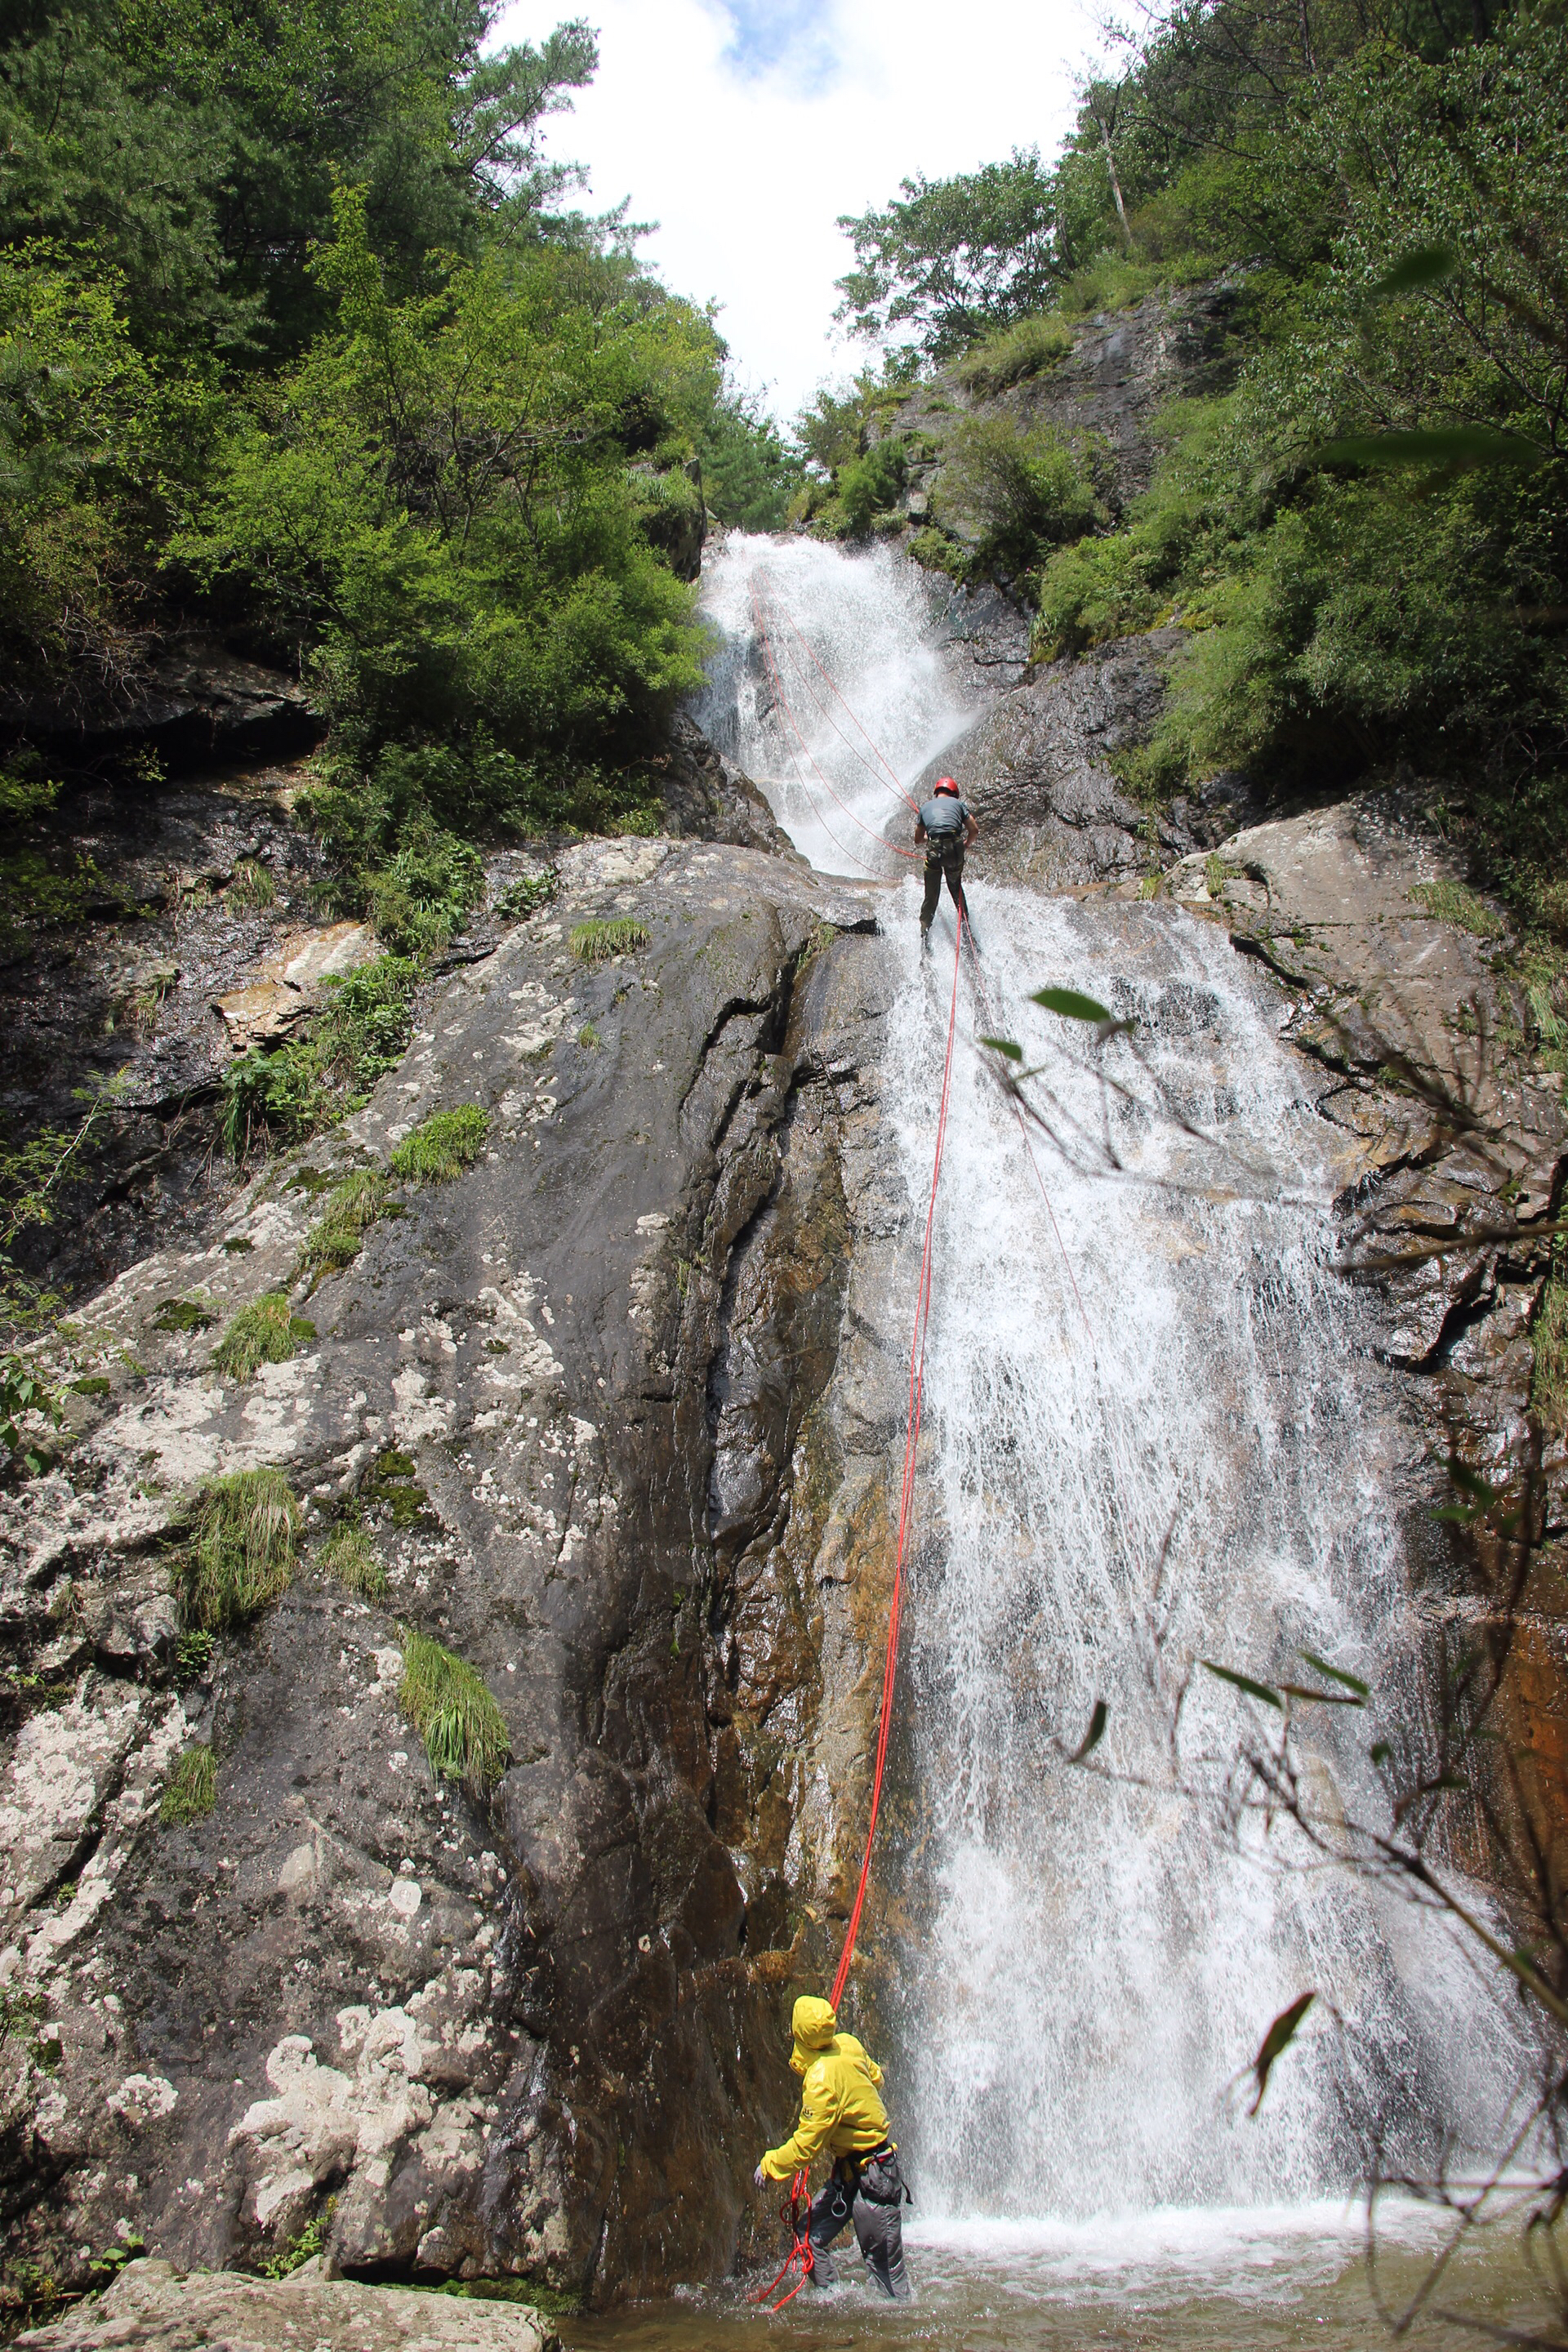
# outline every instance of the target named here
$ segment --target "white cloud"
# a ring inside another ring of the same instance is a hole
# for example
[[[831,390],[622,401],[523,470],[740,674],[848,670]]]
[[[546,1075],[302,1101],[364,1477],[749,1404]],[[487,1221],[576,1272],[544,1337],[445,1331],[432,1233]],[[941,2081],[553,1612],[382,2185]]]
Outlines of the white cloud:
[[[719,322],[744,382],[769,387],[770,404],[787,419],[825,377],[847,374],[862,355],[833,329],[834,283],[852,259],[835,218],[886,202],[907,173],[945,176],[1036,143],[1048,158],[1072,115],[1071,80],[1092,37],[1079,0],[601,0],[590,16],[601,33],[599,78],[551,128],[550,152],[587,164],[596,209],[630,196],[633,217],[661,224],[643,250],[675,291],[722,305]],[[497,26],[498,39],[542,38],[570,8],[573,0],[515,0]]]

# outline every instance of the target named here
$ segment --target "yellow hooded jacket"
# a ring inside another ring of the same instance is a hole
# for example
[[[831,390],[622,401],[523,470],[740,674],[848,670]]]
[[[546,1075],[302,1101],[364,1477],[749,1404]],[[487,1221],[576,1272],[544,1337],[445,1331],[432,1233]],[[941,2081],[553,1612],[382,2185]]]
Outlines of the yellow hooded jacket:
[[[792,2017],[794,2042],[790,2064],[804,2079],[800,2117],[794,2135],[780,2147],[764,2153],[760,2168],[766,2178],[784,2181],[823,2152],[834,2158],[867,2154],[889,2145],[888,2117],[876,2086],[883,2080],[881,2071],[854,2035],[837,2032],[835,2011],[827,2001],[809,1995],[796,2001]]]

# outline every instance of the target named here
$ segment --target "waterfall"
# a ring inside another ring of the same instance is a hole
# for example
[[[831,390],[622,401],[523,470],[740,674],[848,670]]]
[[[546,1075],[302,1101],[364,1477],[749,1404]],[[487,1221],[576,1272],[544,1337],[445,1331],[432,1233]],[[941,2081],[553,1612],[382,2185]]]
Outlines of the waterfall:
[[[1164,1791],[1171,1702],[1183,1663],[1210,1658],[1253,1675],[1300,1675],[1307,1649],[1363,1677],[1408,1716],[1422,1706],[1394,1504],[1403,1446],[1397,1391],[1374,1358],[1375,1305],[1332,1273],[1334,1171],[1302,1063],[1280,1042],[1279,997],[1215,929],[1169,905],[1072,900],[980,885],[972,892],[987,999],[961,982],[961,1043],[937,1233],[922,1451],[900,1717],[900,1814],[878,1865],[899,1881],[887,2002],[902,2135],[926,2211],[1003,2217],[1310,2200],[1352,2186],[1374,2131],[1392,2166],[1428,2167],[1441,2134],[1484,2141],[1512,2079],[1515,2025],[1444,1923],[1340,1870],[1282,1866],[1253,1834],[1228,1841],[1204,1810]],[[933,610],[916,573],[889,551],[854,558],[820,544],[732,537],[711,563],[704,601],[721,639],[702,717],[722,748],[768,789],[781,820],[814,863],[855,871],[824,827],[824,779],[859,823],[860,871],[889,874],[883,834],[908,841],[910,820],[826,691],[796,704],[810,650],[907,784],[968,719],[931,642]],[[914,872],[880,911],[899,977],[883,1096],[912,1205],[929,1185],[953,944],[944,908],[930,963],[918,956]],[[1043,1064],[1082,1141],[1072,1160],[1035,1137],[1040,1185],[976,1034],[994,1023]],[[1360,1713],[1325,1707],[1308,1719],[1315,1786],[1365,1818],[1381,1803]],[[1044,983],[1075,987],[1137,1023],[1136,1043],[1105,1049],[1135,1099],[1104,1095],[1087,1032],[1028,1003]],[[1310,1988],[1319,2004],[1254,2121],[1230,2089],[1276,2012]],[[1233,1751],[1254,1704],[1197,1667],[1184,1703],[1184,1756]],[[757,610],[791,662],[784,681],[815,770],[789,738],[754,632]],[[1101,1779],[1068,1762],[1100,1699],[1108,1706]],[[1131,1174],[1108,1173],[1099,1141],[1109,1131]]]
[[[886,549],[851,562],[824,542],[733,534],[704,570],[703,607],[720,642],[698,718],[721,752],[735,761],[767,793],[782,825],[814,866],[833,873],[889,877],[905,866],[889,837],[908,848],[912,817],[891,786],[889,767],[906,790],[967,724],[932,638],[936,601],[920,571]]]

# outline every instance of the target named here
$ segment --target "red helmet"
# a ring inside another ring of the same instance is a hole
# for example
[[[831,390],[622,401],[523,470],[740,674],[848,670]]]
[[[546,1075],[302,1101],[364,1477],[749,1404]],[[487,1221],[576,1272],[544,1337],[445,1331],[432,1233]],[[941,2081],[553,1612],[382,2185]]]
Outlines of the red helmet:
[[[934,794],[946,793],[960,797],[959,788],[955,781],[951,776],[945,776],[939,779],[933,788]]]

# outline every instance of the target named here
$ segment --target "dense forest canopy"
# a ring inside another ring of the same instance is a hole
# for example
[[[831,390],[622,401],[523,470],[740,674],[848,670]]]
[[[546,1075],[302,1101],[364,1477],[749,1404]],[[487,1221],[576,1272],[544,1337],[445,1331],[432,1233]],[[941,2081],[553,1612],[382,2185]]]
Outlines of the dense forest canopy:
[[[1088,84],[1075,130],[1050,167],[1030,153],[946,183],[910,179],[889,205],[843,224],[856,247],[840,317],[884,350],[849,394],[823,395],[800,427],[819,480],[800,510],[837,530],[867,529],[903,476],[891,423],[910,378],[939,364],[971,394],[1046,376],[1069,343],[1062,324],[1167,288],[1218,279],[1231,292],[1236,385],[1224,397],[1174,404],[1160,421],[1163,462],[1149,494],[1119,510],[1091,439],[1030,426],[1020,413],[961,421],[950,444],[951,477],[986,507],[987,535],[968,555],[927,532],[921,553],[958,570],[1002,569],[1037,608],[1037,651],[1049,657],[1178,615],[1191,633],[1155,741],[1129,765],[1129,780],[1153,798],[1231,767],[1279,792],[1331,789],[1361,773],[1406,774],[1534,925],[1568,932],[1563,855],[1568,734],[1568,35],[1560,7],[1397,0],[1184,0],[1124,51],[1122,75]]]
[[[485,0],[19,0],[0,45],[0,717],[11,718],[10,801],[37,799],[25,734],[40,708],[103,707],[169,628],[194,623],[303,675],[330,729],[312,813],[346,865],[345,899],[384,905],[390,860],[443,922],[473,879],[458,838],[553,821],[637,821],[637,783],[623,764],[699,674],[701,642],[685,560],[704,466],[708,504],[724,519],[778,521],[792,463],[772,426],[725,380],[726,350],[707,313],[671,295],[635,257],[636,229],[569,208],[578,173],[543,154],[543,133],[597,65],[588,26],[567,22],[541,45],[490,46],[495,11]]]
[[[894,421],[910,383],[940,369],[962,393],[944,478],[984,522],[978,547],[942,539],[941,501],[915,551],[968,577],[990,571],[1037,608],[1037,651],[1048,657],[1178,614],[1191,632],[1161,729],[1127,779],[1154,799],[1229,766],[1284,792],[1404,767],[1537,925],[1568,924],[1560,855],[1568,730],[1564,402],[1568,390],[1568,36],[1557,5],[1447,0],[1184,0],[1123,45],[1053,163],[1028,150],[947,182],[912,177],[889,205],[844,224],[855,245],[840,318],[881,351],[853,387],[821,394],[790,442],[731,383],[715,324],[639,264],[634,226],[573,207],[578,174],[545,152],[545,133],[597,65],[587,25],[567,22],[542,44],[496,47],[487,0],[15,0],[0,49],[0,714],[14,744],[0,787],[16,813],[42,805],[28,721],[108,698],[171,628],[195,624],[302,674],[328,730],[310,810],[344,868],[344,906],[428,905],[437,929],[475,884],[464,841],[545,823],[646,823],[635,762],[700,665],[689,552],[697,507],[754,529],[795,520],[858,536],[895,506],[909,455]],[[1074,320],[1161,289],[1217,279],[1230,292],[1235,388],[1167,411],[1153,488],[1124,509],[1092,438],[1031,423],[1021,395],[1068,352]]]

